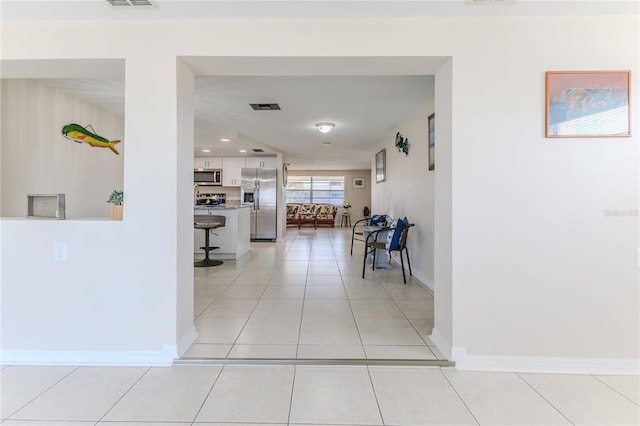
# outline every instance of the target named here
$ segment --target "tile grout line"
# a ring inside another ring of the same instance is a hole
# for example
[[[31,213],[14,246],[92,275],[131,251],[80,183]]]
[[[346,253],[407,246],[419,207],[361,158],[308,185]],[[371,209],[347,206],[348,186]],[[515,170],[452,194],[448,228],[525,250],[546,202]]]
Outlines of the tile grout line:
[[[547,403],[554,409],[564,418],[572,425],[575,425],[563,412],[546,398],[542,394],[541,392],[540,392],[523,377],[522,377],[520,373],[516,372],[514,374],[518,377],[537,394]]]
[[[345,292],[346,299],[349,306],[353,321],[357,331],[360,344],[365,359],[368,359],[368,355],[365,349],[365,346],[359,328],[354,311],[353,312],[353,307],[344,283],[344,279],[342,270],[338,266],[338,270],[340,273],[340,277],[342,284],[343,291]],[[331,246],[334,257],[336,257],[335,248],[331,240]]]
[[[444,378],[460,400],[473,418],[476,422],[477,425],[481,425],[481,424],[473,412],[459,393],[458,391],[443,371],[442,368],[439,368],[440,373]]]
[[[291,422],[291,415],[293,404],[294,391],[295,387],[295,382],[297,370],[297,365],[294,365],[293,378],[292,377],[291,393],[290,397],[288,414],[287,419],[287,424],[288,426]]]
[[[434,359],[439,359],[433,351],[429,348],[429,344],[425,339],[418,331],[414,325],[411,321],[406,315],[403,311],[395,298],[394,299],[383,284],[376,278],[375,278],[387,294],[391,300],[401,313],[410,325],[411,327],[422,341],[427,350],[434,356]]]
[[[366,366],[367,372],[376,402],[382,425],[386,424],[382,411],[373,380],[371,375],[370,366]]]
[[[213,382],[210,388],[197,411],[194,416],[192,421],[190,423],[193,425],[196,421],[197,418],[205,404],[212,392],[215,386],[226,366],[227,365],[223,365]]]
[[[152,367],[148,367],[144,372],[138,379],[134,381],[134,383],[130,385],[121,396],[112,404],[110,408],[106,410],[104,414],[98,419],[96,424],[101,422],[107,415],[131,390],[134,386],[138,383],[151,371]]]
[[[640,405],[638,404],[630,398],[626,396],[626,395],[614,388],[604,381],[599,378],[599,377],[595,375],[591,375],[593,378],[602,383],[609,388],[623,397],[628,400],[635,405],[640,407]]]
[[[45,393],[58,384],[68,377],[81,367],[73,367],[71,371],[52,384],[23,405],[19,408],[10,414],[9,416],[2,420],[3,424],[5,420],[9,420],[13,416],[30,404]]]

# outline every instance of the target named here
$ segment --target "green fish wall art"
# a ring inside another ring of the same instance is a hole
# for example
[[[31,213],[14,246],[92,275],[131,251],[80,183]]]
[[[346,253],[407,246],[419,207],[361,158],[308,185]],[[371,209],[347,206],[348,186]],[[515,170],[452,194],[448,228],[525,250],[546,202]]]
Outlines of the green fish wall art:
[[[84,127],[77,124],[68,124],[63,127],[62,132],[63,137],[78,143],[86,143],[93,147],[109,148],[114,154],[119,155],[119,153],[114,146],[122,141],[120,140],[116,140],[110,141],[107,139],[94,133],[95,132],[91,125]],[[92,129],[90,131],[86,129]]]

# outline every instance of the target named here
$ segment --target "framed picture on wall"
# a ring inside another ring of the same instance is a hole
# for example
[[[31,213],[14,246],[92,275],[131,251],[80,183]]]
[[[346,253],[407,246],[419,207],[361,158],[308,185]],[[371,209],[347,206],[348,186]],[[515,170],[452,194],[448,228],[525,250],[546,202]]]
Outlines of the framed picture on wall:
[[[631,137],[630,130],[629,89],[630,85],[630,71],[550,71],[546,73],[545,108],[545,137],[549,138],[594,137]]]
[[[354,177],[353,179],[353,183],[352,187],[356,189],[361,189],[365,188],[364,178],[360,177]]]
[[[435,113],[428,116],[428,170],[435,170]]]
[[[377,153],[375,157],[376,175],[376,183],[380,183],[386,181],[386,150],[382,149]]]

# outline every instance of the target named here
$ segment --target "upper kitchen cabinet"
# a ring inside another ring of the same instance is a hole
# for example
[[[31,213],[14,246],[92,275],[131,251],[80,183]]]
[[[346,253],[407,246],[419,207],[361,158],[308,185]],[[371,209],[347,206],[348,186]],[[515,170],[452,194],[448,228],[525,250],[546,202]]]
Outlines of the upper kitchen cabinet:
[[[241,174],[242,168],[246,167],[246,157],[224,157],[222,160],[222,164],[223,186],[228,187],[241,187]]]
[[[223,163],[222,158],[218,157],[194,157],[194,168],[199,169],[223,169]]]
[[[251,168],[277,168],[277,160],[275,156],[269,157],[246,157],[246,167]]]

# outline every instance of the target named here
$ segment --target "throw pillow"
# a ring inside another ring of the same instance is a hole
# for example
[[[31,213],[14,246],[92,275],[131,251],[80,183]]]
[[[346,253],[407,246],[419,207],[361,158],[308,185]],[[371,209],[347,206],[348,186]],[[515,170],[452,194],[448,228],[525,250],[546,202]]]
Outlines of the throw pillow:
[[[406,217],[403,219],[397,219],[392,222],[391,228],[397,228],[388,233],[387,240],[387,250],[390,251],[396,250],[400,248],[400,240],[402,233],[403,229],[401,229],[409,223]]]

